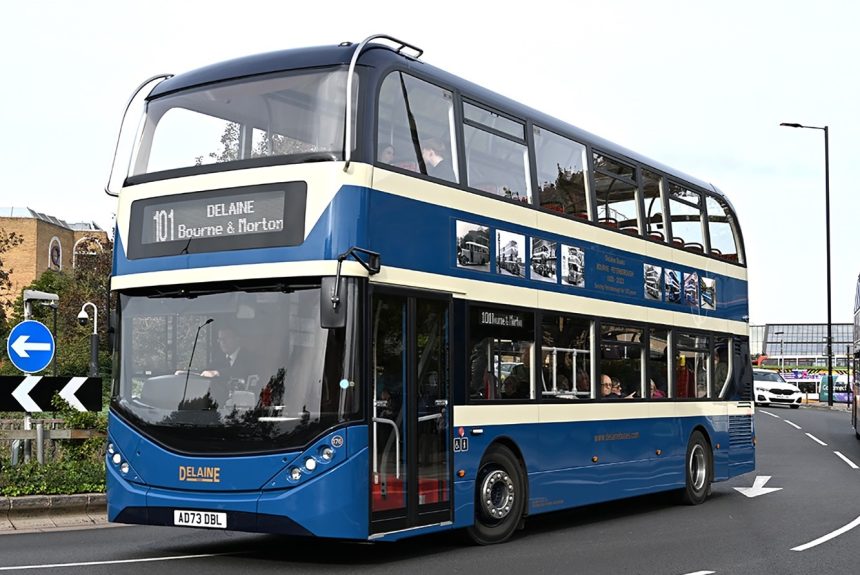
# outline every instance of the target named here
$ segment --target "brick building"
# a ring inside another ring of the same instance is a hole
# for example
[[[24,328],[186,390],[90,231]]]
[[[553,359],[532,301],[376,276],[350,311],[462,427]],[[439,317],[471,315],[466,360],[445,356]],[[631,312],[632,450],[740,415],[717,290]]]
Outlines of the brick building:
[[[3,258],[5,269],[12,269],[11,279],[13,286],[9,293],[0,294],[0,302],[17,298],[22,289],[39,277],[46,269],[53,269],[59,271],[73,269],[79,257],[89,255],[95,244],[86,240],[95,239],[103,242],[108,240],[108,234],[94,222],[69,223],[55,217],[26,208],[10,207],[0,207],[0,229],[20,236],[24,241],[6,253]]]

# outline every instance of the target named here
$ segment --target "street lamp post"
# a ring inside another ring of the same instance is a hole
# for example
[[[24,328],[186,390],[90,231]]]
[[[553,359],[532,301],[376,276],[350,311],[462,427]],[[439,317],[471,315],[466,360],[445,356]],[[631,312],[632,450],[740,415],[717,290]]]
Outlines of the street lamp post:
[[[780,347],[780,358],[778,364],[779,369],[781,374],[785,372],[784,367],[784,339],[783,337],[784,331],[776,331],[772,334],[780,336],[780,341],[779,339]]]
[[[831,295],[831,261],[830,238],[830,201],[829,178],[829,126],[808,126],[796,123],[781,123],[780,126],[789,127],[822,130],[824,134],[825,154],[825,201],[826,237],[827,315],[827,367],[829,386],[828,405],[832,406],[833,402],[832,345],[832,317],[831,312],[832,308]]]
[[[98,346],[97,315],[98,311],[95,304],[91,302],[86,302],[82,307],[77,317],[80,324],[84,326],[89,318],[85,308],[91,305],[93,313],[93,330],[90,337],[91,343],[90,347],[91,351],[89,367],[89,376],[94,377],[98,376]]]

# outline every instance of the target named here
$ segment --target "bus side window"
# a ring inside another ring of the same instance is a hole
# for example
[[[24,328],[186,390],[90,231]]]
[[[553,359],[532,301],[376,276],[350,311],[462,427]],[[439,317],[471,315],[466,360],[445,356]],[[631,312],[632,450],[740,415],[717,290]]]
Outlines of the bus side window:
[[[636,171],[634,166],[618,161],[599,152],[593,152],[595,191],[598,223],[607,227],[616,228],[637,235],[639,234],[638,215],[638,187],[636,183]]]
[[[531,203],[531,185],[528,160],[528,152],[525,140],[525,128],[522,123],[499,114],[466,102],[463,106],[465,124],[464,130],[467,170],[467,182],[470,187],[526,203]]]
[[[660,176],[647,170],[642,170],[641,186],[644,203],[644,220],[646,237],[661,242],[667,241],[668,239],[665,229],[665,223],[663,219],[663,207],[660,189]]]
[[[450,91],[398,71],[388,75],[384,81],[380,92],[378,104],[377,149],[376,163],[389,165],[452,182],[458,182],[457,153],[453,127],[453,95]]]
[[[702,199],[700,193],[680,186],[670,182],[669,187],[669,209],[673,239],[673,242],[677,247],[701,253],[704,251],[705,239],[702,217]]]
[[[470,333],[468,369],[469,393],[471,401],[496,400],[528,400],[535,398],[534,366],[536,362],[534,340],[534,315],[529,313],[498,308],[472,306],[469,313],[470,321]]]
[[[710,238],[711,254],[726,261],[739,262],[739,256],[738,243],[736,239],[736,222],[733,214],[726,203],[711,196],[706,196],[706,206],[708,217],[708,229]]]
[[[589,220],[587,195],[585,183],[586,173],[586,146],[535,126],[534,133],[538,182],[539,203],[542,208]]]

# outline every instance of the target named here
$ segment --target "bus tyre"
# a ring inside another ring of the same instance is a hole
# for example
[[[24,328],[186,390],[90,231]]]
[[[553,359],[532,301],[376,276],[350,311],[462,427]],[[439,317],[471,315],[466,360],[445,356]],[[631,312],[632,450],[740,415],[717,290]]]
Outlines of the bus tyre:
[[[475,521],[474,525],[468,528],[467,532],[471,540],[480,545],[489,545],[506,541],[519,526],[524,512],[525,496],[524,474],[517,459],[510,450],[503,446],[495,446],[490,448],[482,460],[476,480]]]
[[[713,466],[711,450],[701,431],[694,431],[690,438],[686,452],[685,463],[685,487],[681,492],[681,502],[688,505],[697,505],[703,503],[710,493],[713,476]]]

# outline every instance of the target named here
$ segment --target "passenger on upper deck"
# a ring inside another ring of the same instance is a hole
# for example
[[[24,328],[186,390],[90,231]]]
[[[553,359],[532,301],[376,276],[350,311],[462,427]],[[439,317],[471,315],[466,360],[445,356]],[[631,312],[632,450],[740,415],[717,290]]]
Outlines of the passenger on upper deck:
[[[423,142],[421,149],[428,175],[448,181],[457,182],[450,160],[446,158],[447,151],[445,146],[440,139],[430,138]]]
[[[388,164],[392,164],[394,160],[395,156],[395,147],[391,144],[380,144],[379,150],[377,158],[381,163]]]

